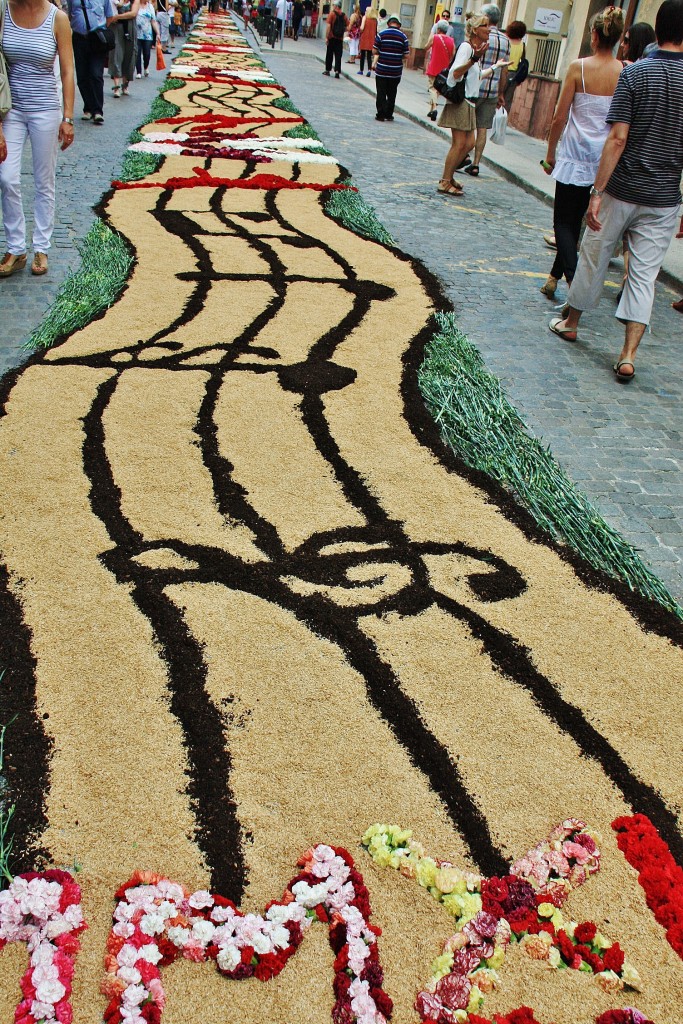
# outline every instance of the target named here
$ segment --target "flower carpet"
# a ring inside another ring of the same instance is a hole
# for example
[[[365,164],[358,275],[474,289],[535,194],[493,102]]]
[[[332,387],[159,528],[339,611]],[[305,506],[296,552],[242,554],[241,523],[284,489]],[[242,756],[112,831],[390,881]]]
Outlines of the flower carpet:
[[[0,425],[3,506],[0,516],[0,723],[4,723],[5,808],[12,803],[13,878],[0,894],[0,1012],[7,1021],[268,1024],[489,1024],[675,1024],[683,1004],[683,844],[680,826],[682,746],[680,623],[673,615],[613,583],[545,536],[504,491],[447,451],[419,393],[416,376],[443,300],[437,281],[406,253],[355,232],[330,213],[357,197],[343,168],[327,153],[227,16],[203,16],[172,68],[163,106],[129,146],[141,170],[114,182],[98,213],[133,256],[126,288],[106,312],[32,360],[4,384]]]

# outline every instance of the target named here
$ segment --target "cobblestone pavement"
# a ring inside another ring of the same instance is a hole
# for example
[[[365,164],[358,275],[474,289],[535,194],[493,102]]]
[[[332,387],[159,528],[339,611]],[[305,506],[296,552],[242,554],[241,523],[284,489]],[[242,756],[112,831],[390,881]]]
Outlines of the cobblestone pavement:
[[[550,225],[550,210],[540,201],[484,168],[478,181],[464,176],[467,197],[459,202],[434,194],[445,154],[445,143],[436,135],[398,115],[395,123],[375,123],[373,98],[348,80],[323,79],[316,59],[268,52],[264,56],[330,149],[349,168],[365,196],[403,249],[421,259],[440,279],[463,328],[479,349],[534,433],[548,443],[569,474],[597,504],[604,517],[631,540],[680,601],[683,597],[683,548],[681,530],[683,503],[681,385],[674,344],[681,335],[681,317],[669,308],[674,294],[659,286],[652,331],[643,342],[637,380],[627,387],[615,384],[610,367],[620,347],[621,330],[612,317],[617,271],[600,310],[584,318],[579,344],[564,344],[550,334],[546,325],[553,308],[537,291],[553,261],[541,238]],[[105,125],[100,129],[77,120],[77,142],[59,160],[56,228],[48,277],[38,279],[25,272],[3,282],[0,291],[0,375],[27,358],[21,346],[52,301],[62,279],[80,262],[74,243],[84,237],[93,219],[92,209],[119,170],[129,132],[145,120],[162,75],[134,82],[129,99],[116,101],[110,97],[110,82],[105,77]],[[31,194],[28,162],[25,177],[27,200]]]
[[[56,223],[49,258],[49,273],[44,277],[33,277],[28,269],[0,283],[0,375],[22,363],[28,356],[21,346],[43,318],[65,276],[79,266],[80,258],[75,246],[87,233],[94,219],[93,209],[120,170],[127,138],[133,129],[147,120],[150,106],[165,73],[151,72],[149,78],[134,81],[130,87],[130,96],[116,100],[111,97],[111,80],[105,74],[105,124],[100,127],[81,121],[82,103],[77,90],[75,110],[75,142],[68,150],[59,154],[57,184]],[[27,216],[27,238],[31,262],[30,244],[32,231],[33,187],[29,146],[26,146],[22,169],[22,188]],[[2,217],[0,212],[0,235],[5,253]]]
[[[680,344],[683,320],[669,305],[677,295],[658,284],[651,332],[642,341],[637,380],[626,386],[616,383],[611,368],[621,347],[622,329],[613,316],[620,272],[614,268],[600,310],[584,316],[578,344],[562,343],[546,327],[555,307],[538,292],[554,258],[541,239],[551,224],[551,210],[542,202],[485,168],[477,180],[461,175],[467,195],[459,201],[435,194],[447,147],[439,137],[399,115],[393,123],[376,123],[373,98],[351,81],[322,78],[320,62],[308,57],[283,54],[265,49],[263,57],[330,150],[350,170],[358,186],[402,249],[422,260],[438,276],[457,313],[458,323],[482,353],[490,370],[498,376],[531,430],[548,444],[569,475],[593,500],[607,521],[631,541],[679,600],[683,599],[683,551],[681,519],[683,508],[683,425],[681,414]]]

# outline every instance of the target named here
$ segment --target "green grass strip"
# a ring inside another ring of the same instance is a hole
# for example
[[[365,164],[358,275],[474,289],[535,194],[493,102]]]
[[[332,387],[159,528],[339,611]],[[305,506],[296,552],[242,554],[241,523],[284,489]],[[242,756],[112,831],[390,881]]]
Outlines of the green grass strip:
[[[325,205],[325,212],[334,219],[345,227],[363,237],[389,245],[395,245],[393,238],[386,230],[379,220],[373,207],[364,200],[360,193],[349,190],[336,190],[331,193]],[[352,179],[348,179],[346,183],[350,183]]]
[[[438,330],[426,349],[424,361],[418,373],[420,389],[445,441],[468,466],[482,471],[511,491],[541,527],[555,539],[565,541],[593,566],[627,583],[630,589],[656,601],[683,619],[683,611],[661,581],[644,565],[634,548],[615,530],[607,524],[586,496],[574,485],[546,447],[529,433],[525,424],[506,396],[499,380],[487,370],[480,353],[457,327],[452,312],[435,316]]]
[[[147,123],[158,120],[162,118],[175,116],[180,112],[180,107],[165,99],[162,94],[170,90],[182,88],[187,84],[184,80],[171,78],[167,78],[164,82],[161,87],[158,94],[152,102],[149,119]]]
[[[67,277],[59,289],[56,297],[43,322],[33,331],[24,347],[30,350],[50,348],[59,339],[85,326],[100,312],[112,305],[126,283],[132,262],[132,257],[123,239],[98,219],[93,224],[82,243],[76,243],[81,259],[81,265],[79,269]]]

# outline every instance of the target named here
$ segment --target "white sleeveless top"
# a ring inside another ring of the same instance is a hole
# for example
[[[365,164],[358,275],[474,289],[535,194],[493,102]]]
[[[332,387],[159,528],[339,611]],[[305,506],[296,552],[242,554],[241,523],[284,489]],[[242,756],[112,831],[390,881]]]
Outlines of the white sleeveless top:
[[[584,62],[582,58],[581,63],[582,86],[584,91],[574,95],[567,124],[559,146],[552,177],[565,184],[581,186],[589,186],[594,183],[603,148],[611,127],[605,120],[609,110],[613,97],[590,94],[585,91],[584,70]]]
[[[55,72],[55,62],[57,47],[54,31],[54,22],[57,10],[52,4],[44,22],[38,28],[26,29],[13,23],[8,4],[6,8],[2,44],[2,49],[8,64],[8,76],[14,109],[27,112],[57,108],[61,107]]]

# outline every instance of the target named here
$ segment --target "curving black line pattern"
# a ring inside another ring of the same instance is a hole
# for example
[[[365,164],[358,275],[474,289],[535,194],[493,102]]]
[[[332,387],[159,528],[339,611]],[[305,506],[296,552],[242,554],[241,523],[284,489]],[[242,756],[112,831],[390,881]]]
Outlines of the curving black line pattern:
[[[359,618],[394,611],[411,616],[434,604],[465,623],[482,642],[496,669],[530,691],[540,710],[575,740],[584,755],[594,758],[635,809],[648,814],[681,861],[683,852],[674,816],[658,793],[641,782],[582,713],[560,697],[552,683],[534,668],[528,653],[514,638],[490,625],[483,617],[435,590],[424,567],[423,554],[463,554],[482,562],[487,571],[468,573],[469,586],[482,600],[495,601],[517,596],[526,585],[517,570],[485,549],[454,545],[411,543],[400,522],[391,519],[355,469],[343,459],[325,418],[324,392],[353,384],[353,371],[332,361],[338,345],[374,303],[388,300],[393,293],[356,278],[351,267],[328,246],[285,221],[273,192],[267,196],[267,213],[230,219],[221,208],[222,189],[216,190],[212,210],[216,217],[243,237],[266,259],[275,298],[239,338],[213,341],[192,353],[223,348],[222,361],[202,366],[210,375],[197,426],[203,458],[212,478],[220,513],[251,528],[265,561],[251,566],[221,550],[169,540],[151,545],[131,527],[121,512],[121,497],[107,461],[102,417],[123,371],[120,367],[100,389],[85,423],[84,465],[91,482],[92,509],[105,525],[116,547],[101,559],[120,582],[133,583],[133,599],[152,624],[168,665],[173,711],[183,727],[190,764],[188,787],[198,826],[197,839],[210,864],[213,886],[239,903],[248,877],[241,849],[239,819],[230,785],[231,764],[220,715],[205,694],[206,669],[201,649],[163,589],[173,582],[214,582],[261,597],[291,611],[314,632],[339,645],[349,663],[364,677],[369,699],[441,799],[483,874],[506,873],[508,863],[492,839],[485,817],[464,784],[456,763],[425,725],[414,702],[403,692],[399,681],[363,633]],[[250,504],[245,490],[233,478],[233,466],[220,454],[214,411],[226,374],[245,370],[277,374],[282,388],[301,395],[301,414],[321,456],[329,463],[348,501],[366,518],[367,527],[333,531],[311,538],[295,552],[286,552],[274,527]],[[342,323],[316,342],[305,361],[295,367],[280,364],[278,352],[266,352],[256,344],[260,330],[285,301],[288,283],[302,278],[288,275],[268,244],[254,236],[241,222],[263,223],[272,218],[308,247],[315,247],[342,268],[344,280],[334,282],[354,294],[353,310]],[[423,409],[416,383],[416,362],[431,331],[426,327],[406,349],[403,387],[406,417],[419,443],[432,449],[445,467],[477,482],[531,538],[548,545],[547,539],[504,491],[445,452],[435,427]],[[166,209],[169,196],[161,194],[154,213],[160,223],[187,244],[198,261],[197,287],[178,321],[130,349],[134,366],[140,354],[163,342],[178,327],[190,324],[208,299],[213,280],[240,275],[217,274],[198,236],[203,233],[190,219]],[[282,582],[286,576],[357,592],[362,585],[347,576],[357,565],[376,565],[378,587],[387,562],[406,567],[412,582],[396,593],[341,608],[322,593],[302,596]],[[199,564],[198,570],[151,570],[134,561],[137,554],[164,546]],[[182,372],[185,353],[179,347],[153,365]],[[429,293],[445,308],[436,283],[414,260],[410,261]],[[60,363],[113,366],[108,355],[54,360]],[[369,545],[370,550],[331,553],[324,548],[341,543]],[[249,351],[273,360],[269,365],[234,362]],[[668,636],[673,617],[654,614],[654,628]],[[33,829],[42,830],[37,809]],[[640,603],[628,594],[631,609]],[[409,258],[387,246],[400,260]],[[568,551],[551,544],[566,559]]]
[[[8,726],[5,733],[3,774],[0,784],[0,805],[5,813],[13,804],[15,808],[11,826],[14,844],[10,861],[11,869],[17,872],[31,870],[41,861],[49,862],[49,853],[41,843],[41,837],[47,825],[46,797],[49,787],[49,763],[53,742],[46,733],[43,721],[48,719],[47,713],[40,717],[36,705],[36,662],[31,649],[31,634],[23,619],[21,606],[10,590],[8,573],[5,566],[0,564],[0,673],[0,725]]]
[[[223,515],[249,525],[268,561],[253,568],[212,549],[176,544],[174,549],[201,565],[200,573],[184,573],[178,578],[218,582],[236,589],[245,590],[289,609],[314,630],[342,648],[349,663],[365,677],[368,697],[442,800],[482,872],[490,874],[505,870],[505,859],[493,842],[484,817],[468,792],[453,760],[426,727],[415,704],[403,693],[400,683],[358,627],[359,616],[395,610],[409,616],[435,604],[468,625],[484,643],[495,667],[520,685],[531,687],[539,708],[575,739],[583,753],[593,756],[634,807],[646,808],[669,837],[676,822],[662,798],[640,781],[579,710],[562,701],[550,682],[533,668],[528,655],[514,639],[466,608],[434,590],[420,556],[451,552],[457,546],[411,544],[400,523],[392,520],[355,470],[342,458],[326,421],[323,396],[327,390],[351,385],[354,374],[344,377],[345,368],[333,362],[334,352],[353,326],[361,322],[372,302],[386,301],[394,293],[357,279],[349,266],[320,242],[286,222],[272,194],[266,204],[274,220],[308,247],[315,245],[337,260],[346,275],[342,286],[354,292],[353,312],[315,344],[304,363],[292,367],[275,362],[258,370],[277,373],[282,387],[301,394],[301,414],[317,448],[333,470],[349,502],[362,513],[369,525],[359,531],[339,530],[312,539],[297,552],[287,555],[274,528],[249,503],[247,493],[233,481],[233,467],[219,452],[214,410],[226,374],[247,368],[234,362],[238,355],[247,354],[263,326],[285,302],[289,277],[265,239],[254,238],[237,217],[229,218],[221,208],[223,189],[217,189],[211,205],[216,218],[251,244],[268,262],[275,298],[241,336],[227,343],[224,358],[212,368],[198,423],[204,461],[212,475],[216,500]],[[398,594],[357,604],[352,610],[340,608],[323,595],[292,594],[280,581],[289,575],[318,583],[355,588],[345,577],[351,565],[388,562],[408,566],[412,583]],[[469,574],[471,588],[486,600],[500,600],[520,593],[525,584],[516,570],[488,552],[459,545],[457,550],[490,565],[494,571]],[[360,555],[323,555],[323,546],[348,541],[383,545],[382,549]],[[194,253],[202,249],[198,229],[188,221],[172,217],[166,225],[162,209],[157,210],[163,225],[182,236],[189,225]],[[152,586],[137,584],[136,594],[147,593],[146,612],[155,622],[161,611],[155,607]],[[164,364],[182,371],[182,354],[175,354]],[[191,303],[198,313],[207,291]],[[211,278],[232,276],[210,270]]]

